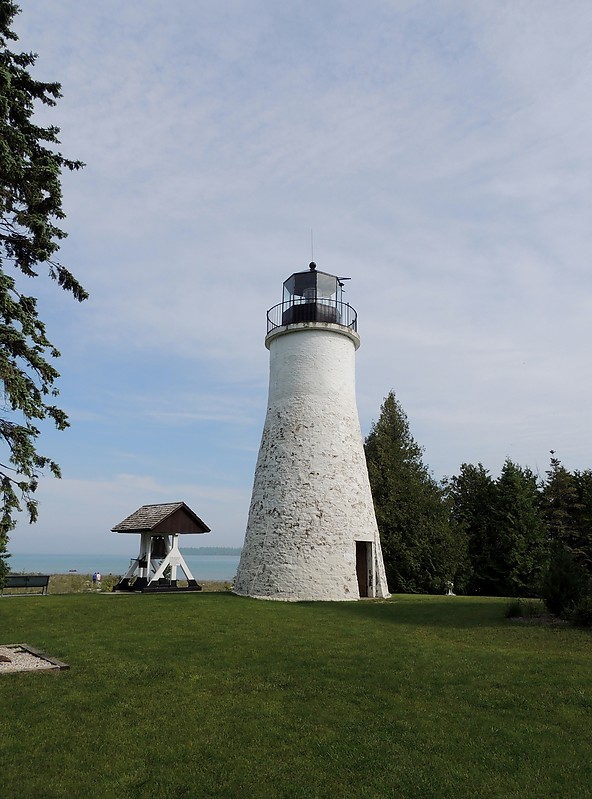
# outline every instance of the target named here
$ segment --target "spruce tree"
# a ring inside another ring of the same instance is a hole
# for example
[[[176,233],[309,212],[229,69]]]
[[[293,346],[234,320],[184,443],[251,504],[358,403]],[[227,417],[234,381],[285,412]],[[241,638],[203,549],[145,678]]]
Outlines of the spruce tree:
[[[474,465],[465,463],[461,465],[459,474],[447,479],[445,485],[450,507],[451,523],[466,537],[467,557],[462,578],[463,587],[467,594],[490,595],[495,594],[504,575],[504,566],[500,559],[494,515],[497,502],[497,487],[494,479],[481,463]]]
[[[52,361],[60,355],[47,336],[45,326],[38,315],[35,298],[26,291],[28,281],[38,276],[38,267],[45,267],[50,278],[80,301],[88,295],[71,273],[56,258],[60,242],[67,234],[58,226],[65,216],[62,207],[61,174],[63,169],[78,170],[82,162],[67,159],[57,150],[59,129],[54,126],[43,127],[34,123],[35,104],[54,106],[61,95],[59,83],[35,80],[30,71],[37,59],[36,53],[12,52],[8,45],[19,37],[10,29],[19,7],[9,0],[0,1],[0,377],[2,382],[3,400],[0,415],[0,437],[3,453],[0,457],[0,580],[6,571],[6,544],[15,523],[15,513],[24,507],[31,522],[37,518],[37,503],[34,497],[40,475],[46,468],[59,477],[59,467],[55,462],[37,451],[38,420],[49,419],[61,430],[68,426],[66,414],[54,404],[58,373]]]
[[[551,541],[562,544],[571,550],[578,538],[576,527],[576,518],[580,509],[577,485],[573,475],[565,468],[552,449],[550,461],[550,467],[547,472],[543,492],[544,509]]]
[[[499,583],[497,593],[507,596],[540,596],[543,575],[548,565],[549,555],[549,545],[547,529],[543,515],[540,488],[536,477],[529,468],[523,468],[506,459],[497,483],[497,494],[494,515],[497,543],[501,560],[503,564],[503,576]]]
[[[585,570],[592,576],[592,470],[588,469],[583,471],[574,471],[573,476],[577,499],[573,512],[576,536],[572,546],[574,556]]]
[[[450,528],[444,494],[422,461],[423,451],[411,435],[407,418],[393,391],[385,398],[378,420],[373,426],[365,442],[366,457],[389,587],[392,592],[443,592],[448,581],[454,581],[460,564],[464,556],[463,538]]]
[[[507,458],[498,479],[494,480],[482,464],[475,465],[463,464],[460,473],[447,481],[452,520],[467,534],[468,562],[466,589],[468,593],[493,596],[531,596],[539,594],[543,575],[548,563],[549,552],[548,535],[542,508],[540,487],[537,479],[530,469],[521,467]]]
[[[544,487],[544,508],[548,526],[551,548],[550,564],[544,581],[543,594],[547,606],[552,612],[563,613],[588,625],[592,616],[592,473],[588,470],[570,473],[551,450],[551,460]]]

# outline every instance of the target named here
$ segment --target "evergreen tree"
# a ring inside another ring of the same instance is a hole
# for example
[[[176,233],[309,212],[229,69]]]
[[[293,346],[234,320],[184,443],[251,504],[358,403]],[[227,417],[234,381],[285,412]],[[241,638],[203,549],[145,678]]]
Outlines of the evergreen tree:
[[[551,450],[551,460],[544,488],[544,506],[551,542],[551,553],[550,564],[544,580],[543,595],[547,606],[552,612],[564,613],[582,623],[590,624],[592,614],[592,472],[588,470],[570,473]]]
[[[572,545],[574,556],[583,568],[592,576],[592,470],[588,469],[584,471],[575,471],[573,476],[577,499],[573,512],[576,535]]]
[[[554,545],[564,547],[582,567],[592,576],[592,470],[569,472],[551,450],[551,460],[543,491],[544,510],[549,530],[549,536]]]
[[[576,518],[580,509],[577,485],[573,475],[565,468],[552,449],[549,469],[543,491],[544,510],[551,541],[563,544],[570,551],[576,543],[578,536],[576,528]]]
[[[507,459],[499,478],[495,481],[482,465],[462,464],[460,474],[446,481],[452,520],[467,534],[468,566],[466,577],[466,589],[468,593],[495,596],[530,596],[539,594],[543,574],[548,562],[549,550],[548,534],[541,505],[541,495],[536,476],[527,468],[522,468]]]
[[[41,127],[33,121],[35,104],[54,106],[60,95],[60,84],[35,81],[29,70],[36,62],[36,54],[12,52],[7,45],[18,38],[10,26],[19,9],[11,0],[0,0],[0,376],[3,398],[0,420],[0,440],[5,453],[0,459],[0,580],[6,570],[6,543],[15,523],[14,516],[23,504],[32,522],[37,518],[37,504],[34,496],[40,474],[46,468],[59,477],[59,466],[49,458],[37,452],[37,420],[50,419],[60,430],[68,426],[67,416],[52,402],[57,393],[55,382],[59,375],[52,362],[60,354],[47,338],[45,326],[38,315],[35,298],[23,293],[22,282],[38,275],[37,268],[46,264],[49,276],[81,302],[88,295],[74,277],[55,257],[65,233],[57,224],[64,218],[60,180],[62,169],[77,170],[82,162],[65,159],[57,150],[59,129],[55,126]]]
[[[407,418],[393,392],[390,392],[383,403],[378,421],[373,425],[365,443],[366,456],[389,587],[392,592],[444,592],[447,581],[454,581],[464,554],[464,538],[450,527],[443,493],[422,461],[423,451],[411,436]]]
[[[520,467],[507,458],[497,483],[496,505],[494,514],[497,544],[502,571],[497,593],[507,596],[533,596],[540,595],[543,574],[547,568],[549,556],[549,544],[547,530],[541,505],[541,496],[537,479],[530,469]]]
[[[504,576],[504,566],[499,552],[494,514],[497,502],[497,485],[489,473],[480,462],[477,466],[470,464],[462,464],[459,475],[449,478],[446,482],[446,489],[450,505],[451,523],[466,537],[467,547],[467,558],[462,580],[463,588],[468,594],[487,595],[495,595]]]

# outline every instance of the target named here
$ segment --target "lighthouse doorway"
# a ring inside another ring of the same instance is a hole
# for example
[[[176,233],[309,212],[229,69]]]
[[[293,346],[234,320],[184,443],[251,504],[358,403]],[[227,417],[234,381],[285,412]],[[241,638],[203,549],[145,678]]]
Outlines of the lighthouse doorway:
[[[372,542],[360,541],[356,541],[356,570],[359,593],[359,597],[367,597],[371,596],[370,590],[372,582],[371,568],[372,560]]]

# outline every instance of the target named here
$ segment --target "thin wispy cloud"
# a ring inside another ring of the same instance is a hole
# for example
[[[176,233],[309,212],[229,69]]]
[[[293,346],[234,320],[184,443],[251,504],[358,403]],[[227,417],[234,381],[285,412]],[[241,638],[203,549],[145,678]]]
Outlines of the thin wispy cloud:
[[[463,461],[480,461],[496,472],[506,456],[544,470],[551,447],[573,468],[592,467],[589,416],[592,376],[588,367],[592,294],[592,190],[592,112],[590,105],[592,7],[584,0],[561,4],[549,0],[501,2],[335,2],[287,4],[147,0],[25,4],[17,23],[23,49],[39,51],[38,76],[63,82],[64,100],[41,117],[62,127],[63,151],[88,163],[83,173],[64,177],[68,232],[61,256],[92,293],[89,303],[79,308],[45,287],[40,290],[52,337],[62,351],[62,402],[72,409],[73,427],[63,445],[53,438],[67,474],[109,485],[133,461],[138,480],[154,479],[177,499],[210,470],[213,489],[236,490],[236,505],[217,508],[211,526],[225,531],[223,544],[240,544],[265,406],[268,354],[263,345],[266,309],[281,300],[281,282],[310,261],[310,229],[314,229],[315,259],[323,270],[352,277],[346,297],[358,311],[362,345],[357,356],[358,399],[363,430],[367,431],[389,389],[396,390],[436,477],[454,473]],[[91,517],[98,496],[84,491]]]

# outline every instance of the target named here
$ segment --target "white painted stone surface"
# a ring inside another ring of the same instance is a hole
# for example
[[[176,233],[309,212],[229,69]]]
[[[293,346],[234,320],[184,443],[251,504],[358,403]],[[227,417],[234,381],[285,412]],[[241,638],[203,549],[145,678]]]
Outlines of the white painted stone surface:
[[[355,351],[360,342],[357,334],[341,326],[321,323],[303,323],[274,331],[265,339],[270,352],[270,375],[268,407],[257,464],[245,541],[234,587],[236,594],[276,600],[357,600],[359,596],[356,568],[356,541],[371,541],[374,561],[369,570],[372,576],[370,596],[389,596],[366,465],[355,397]]]

